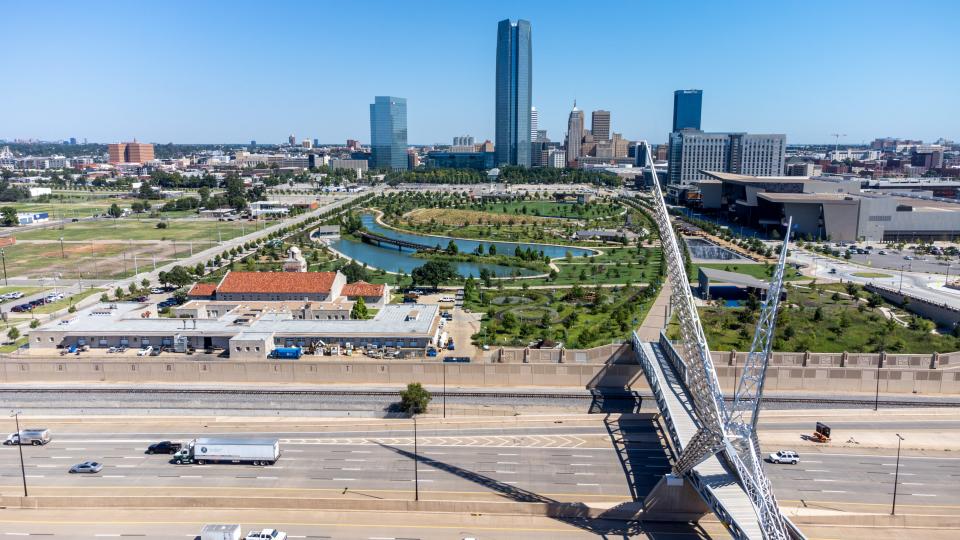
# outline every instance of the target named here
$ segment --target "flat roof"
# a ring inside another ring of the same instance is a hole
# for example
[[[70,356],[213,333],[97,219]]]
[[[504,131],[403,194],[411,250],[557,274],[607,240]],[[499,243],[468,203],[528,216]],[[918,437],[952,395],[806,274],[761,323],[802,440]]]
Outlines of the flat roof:
[[[119,303],[114,304],[95,304],[76,313],[74,318],[65,324],[55,321],[43,325],[34,331],[60,332],[71,335],[106,336],[129,336],[134,335],[169,336],[178,334],[190,336],[217,335],[238,335],[242,333],[335,336],[421,335],[426,336],[432,335],[440,307],[435,304],[390,304],[383,307],[371,320],[309,320],[293,319],[291,313],[261,313],[258,318],[251,318],[245,313],[229,313],[216,319],[144,317],[139,315],[145,305],[138,303]],[[250,322],[237,323],[238,319]],[[409,315],[419,313],[415,318]]]
[[[698,267],[699,272],[706,276],[710,281],[718,283],[727,283],[752,288],[756,288],[765,290],[769,289],[769,284],[750,275],[739,273],[704,267]]]
[[[763,192],[757,194],[757,197],[775,203],[812,203],[837,202],[848,201],[852,202],[858,200],[858,198],[849,194],[843,193],[783,193]]]

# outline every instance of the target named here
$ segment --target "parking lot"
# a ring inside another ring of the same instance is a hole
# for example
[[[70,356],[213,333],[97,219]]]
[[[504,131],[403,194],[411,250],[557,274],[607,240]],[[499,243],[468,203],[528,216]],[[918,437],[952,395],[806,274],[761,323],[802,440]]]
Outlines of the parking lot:
[[[926,254],[919,254],[909,247],[899,250],[884,244],[861,243],[859,244],[848,244],[841,246],[830,244],[831,249],[839,251],[841,256],[849,249],[851,253],[850,261],[862,265],[898,272],[902,269],[909,272],[939,273],[944,274],[948,273],[953,274],[960,272],[960,257],[947,257],[948,260],[939,260],[936,255]],[[855,250],[867,251],[865,253],[859,253]],[[868,245],[873,249],[867,249]]]

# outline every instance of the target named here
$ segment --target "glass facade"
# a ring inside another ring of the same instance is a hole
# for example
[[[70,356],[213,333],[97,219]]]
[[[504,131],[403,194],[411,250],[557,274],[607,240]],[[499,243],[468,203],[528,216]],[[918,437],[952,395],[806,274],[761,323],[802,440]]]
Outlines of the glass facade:
[[[673,127],[672,131],[675,132],[685,128],[701,129],[702,90],[677,90],[674,94]]]
[[[531,166],[532,52],[531,26],[529,21],[519,20],[515,23],[507,19],[499,22],[498,29],[496,61],[496,84],[495,161],[497,165],[512,165]]]
[[[404,170],[408,169],[407,144],[407,99],[389,96],[376,96],[374,103],[370,105],[371,143],[372,150],[371,167],[395,170]]]

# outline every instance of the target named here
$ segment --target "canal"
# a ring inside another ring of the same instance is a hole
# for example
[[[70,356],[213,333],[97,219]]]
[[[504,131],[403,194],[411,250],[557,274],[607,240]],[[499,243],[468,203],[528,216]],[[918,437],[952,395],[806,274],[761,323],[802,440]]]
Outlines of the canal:
[[[444,249],[452,239],[460,252],[473,253],[479,245],[483,245],[484,253],[489,252],[490,246],[496,246],[497,253],[512,255],[518,246],[523,250],[530,249],[536,252],[541,252],[552,258],[564,257],[568,251],[575,257],[588,256],[594,253],[591,249],[531,243],[490,242],[423,235],[401,232],[379,225],[374,214],[366,213],[361,216],[362,223],[368,231],[386,237],[426,245],[439,245]],[[378,246],[343,238],[339,238],[330,244],[333,249],[363,264],[388,271],[409,273],[414,269],[424,264],[427,260],[411,256],[414,251],[406,248],[400,249],[394,246]],[[478,277],[482,268],[496,276],[533,275],[537,273],[528,269],[501,265],[466,262],[454,262],[454,266],[460,275]]]

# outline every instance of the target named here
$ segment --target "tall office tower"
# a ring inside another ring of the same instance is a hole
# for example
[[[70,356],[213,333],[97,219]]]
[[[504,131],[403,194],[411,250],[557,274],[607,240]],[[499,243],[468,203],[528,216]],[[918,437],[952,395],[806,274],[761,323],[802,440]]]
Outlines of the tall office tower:
[[[257,145],[257,144],[256,140],[251,140],[250,142],[250,146],[252,147],[256,147]]]
[[[531,135],[531,142],[538,142],[538,138],[539,124],[538,120],[539,116],[536,107],[531,107],[531,116],[530,123],[531,127],[530,131]]]
[[[452,146],[464,147],[469,146],[474,146],[475,142],[474,136],[466,135],[461,136],[457,136],[453,137],[453,142]]]
[[[70,141],[70,145],[76,145],[77,143],[77,139],[74,137],[72,137],[68,140]]]
[[[725,172],[755,176],[784,176],[785,158],[785,134],[707,133],[693,129],[684,129],[670,134],[668,157],[668,178],[670,184],[685,185],[707,178],[701,171]]]
[[[673,128],[672,131],[676,132],[686,128],[701,129],[702,90],[690,89],[692,90],[678,90],[674,92]]]
[[[386,96],[376,96],[374,102],[370,106],[371,142],[372,151],[371,168],[385,168],[395,170],[406,170],[408,166],[407,145],[407,103],[405,98]]]
[[[610,137],[610,112],[605,110],[596,110],[592,112],[591,121],[591,131],[595,141],[599,141],[608,140]]]
[[[290,136],[289,134],[288,141],[289,145],[294,146],[296,145],[296,139],[295,135],[291,134]]]
[[[577,167],[577,161],[581,154],[581,143],[583,138],[584,124],[584,115],[582,111],[578,109],[574,101],[574,106],[569,116],[568,123],[566,146],[566,158],[568,166],[573,167]]]
[[[514,23],[507,19],[499,22],[498,29],[496,58],[495,151],[495,164],[531,166],[531,109],[532,87],[532,47],[531,26],[528,21],[520,20]]]
[[[126,143],[110,143],[108,146],[108,162],[112,164],[122,163],[125,162],[126,147]]]

